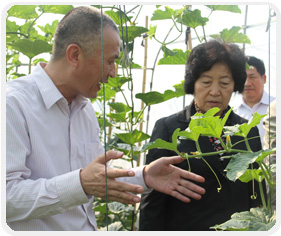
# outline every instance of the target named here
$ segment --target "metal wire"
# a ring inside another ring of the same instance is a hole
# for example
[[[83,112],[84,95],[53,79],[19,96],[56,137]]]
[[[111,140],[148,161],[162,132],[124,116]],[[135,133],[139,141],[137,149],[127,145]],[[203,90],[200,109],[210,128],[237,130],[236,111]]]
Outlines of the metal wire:
[[[106,229],[108,232],[108,202],[107,183],[107,174],[106,155],[106,128],[105,124],[106,120],[105,113],[106,106],[105,105],[105,82],[104,63],[104,50],[103,31],[103,11],[102,4],[100,9],[101,11],[101,36],[102,54],[102,68],[103,86],[103,105],[104,113],[103,111],[104,127],[104,142],[105,168],[105,178],[106,198]]]

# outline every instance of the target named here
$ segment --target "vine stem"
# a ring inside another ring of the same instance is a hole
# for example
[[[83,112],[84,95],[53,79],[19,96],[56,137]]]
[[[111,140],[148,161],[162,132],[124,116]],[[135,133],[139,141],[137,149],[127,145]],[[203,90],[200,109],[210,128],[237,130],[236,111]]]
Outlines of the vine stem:
[[[208,156],[217,155],[225,153],[229,153],[233,152],[240,153],[250,153],[252,152],[238,149],[230,149],[230,151],[229,152],[225,150],[218,151],[214,152],[204,153],[200,153],[196,155],[190,155],[184,156],[185,160],[187,158],[192,158]]]
[[[221,138],[220,136],[219,139],[219,140],[224,149],[227,150],[227,148],[224,143],[222,139]]]
[[[246,146],[248,151],[252,152],[252,150],[249,144],[247,137],[244,137]]]
[[[261,162],[260,165],[261,169],[270,188],[270,195],[268,199],[268,204],[267,208],[268,212],[271,212],[271,204],[273,195],[274,187],[273,179],[270,171],[264,162]],[[269,179],[268,177],[269,175]]]
[[[265,199],[263,189],[262,183],[261,182],[257,182],[259,183],[260,194],[263,206],[263,208],[268,210]]]
[[[202,157],[201,156],[202,159],[207,165],[213,173],[216,178],[219,185],[219,188],[217,188],[218,192],[222,189],[222,186],[218,177],[215,172],[206,160]]]

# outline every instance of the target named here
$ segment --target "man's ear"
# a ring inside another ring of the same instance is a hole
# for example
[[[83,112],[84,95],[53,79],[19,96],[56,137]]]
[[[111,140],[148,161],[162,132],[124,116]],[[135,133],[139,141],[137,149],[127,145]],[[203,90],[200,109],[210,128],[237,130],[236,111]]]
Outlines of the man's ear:
[[[81,48],[76,44],[71,44],[67,47],[66,52],[66,56],[68,63],[72,66],[76,68],[77,67],[79,63],[79,59],[81,51]]]
[[[265,85],[266,82],[266,75],[263,75],[262,78]]]

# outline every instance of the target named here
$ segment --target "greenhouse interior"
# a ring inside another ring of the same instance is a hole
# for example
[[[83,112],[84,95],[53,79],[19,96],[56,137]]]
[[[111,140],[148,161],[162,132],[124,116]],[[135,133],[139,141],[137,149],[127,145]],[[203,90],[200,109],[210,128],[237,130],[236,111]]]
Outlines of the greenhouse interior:
[[[170,147],[170,151],[187,159],[192,159],[189,170],[192,170],[193,159],[201,159],[208,160],[199,150],[184,154],[174,148],[181,145],[181,139],[191,139],[198,144],[194,137],[187,136],[198,132],[190,126],[185,132],[175,131],[172,137],[162,142],[149,139],[158,133],[157,122],[181,111],[194,102],[194,94],[185,92],[186,71],[190,68],[187,60],[193,49],[200,45],[214,40],[219,42],[237,45],[246,57],[256,57],[264,63],[265,75],[264,90],[269,100],[267,107],[277,96],[277,57],[277,27],[280,11],[271,4],[260,4],[250,3],[238,5],[204,5],[200,4],[188,5],[156,5],[152,4],[142,5],[91,5],[114,20],[120,34],[120,57],[116,59],[115,68],[116,74],[115,78],[104,78],[96,98],[90,98],[100,128],[99,137],[105,151],[113,149],[125,153],[121,159],[108,162],[111,168],[134,168],[148,164],[152,160],[148,153],[154,148],[163,149],[165,145]],[[52,48],[54,41],[54,32],[59,22],[70,9],[85,5],[15,5],[7,10],[6,23],[6,65],[5,82],[9,83],[33,72],[38,63],[48,63],[52,57]],[[246,219],[241,215],[232,215],[228,221],[211,225],[210,230],[270,230],[276,224],[275,194],[275,177],[276,167],[275,158],[265,158],[274,155],[276,146],[267,145],[267,150],[262,142],[263,151],[256,150],[250,160],[261,156],[265,159],[258,162],[260,172],[247,172],[251,177],[248,184],[256,182],[267,187],[262,194],[271,197],[261,196],[261,208],[251,208]],[[145,218],[149,213],[149,203],[153,207],[152,199],[162,195],[152,195],[155,190],[146,194],[141,203],[127,204],[96,198],[93,205],[98,231],[181,230],[173,228],[170,218],[166,216],[167,228],[148,226]],[[230,95],[229,106],[233,109],[241,100],[242,95],[238,92],[234,92]],[[262,129],[262,117],[252,113],[253,117],[248,123],[251,128],[260,123]],[[228,134],[236,131],[225,130],[225,147],[233,151]],[[218,191],[226,191],[215,173],[214,182],[219,183]],[[171,215],[173,205],[163,207]],[[274,123],[274,136],[268,135],[276,141],[276,123]],[[235,181],[240,181],[241,174],[236,171]],[[217,123],[213,126],[208,124],[214,131],[222,123]],[[197,116],[190,119],[196,121],[207,117]],[[242,129],[236,127],[240,136],[245,137]],[[253,163],[248,160],[246,168],[252,169]],[[212,122],[225,122],[223,118],[215,120],[214,116]],[[273,116],[268,109],[263,115]],[[260,119],[257,124],[249,123],[255,119]],[[190,226],[190,230],[201,230],[195,227]],[[215,172],[209,163],[210,173]],[[211,130],[201,136],[209,136]],[[253,193],[250,198],[259,198]],[[272,127],[273,123],[269,123],[269,131]],[[170,200],[166,200],[171,204],[177,204]],[[247,69],[254,67],[248,65]],[[200,204],[200,200],[195,205]]]

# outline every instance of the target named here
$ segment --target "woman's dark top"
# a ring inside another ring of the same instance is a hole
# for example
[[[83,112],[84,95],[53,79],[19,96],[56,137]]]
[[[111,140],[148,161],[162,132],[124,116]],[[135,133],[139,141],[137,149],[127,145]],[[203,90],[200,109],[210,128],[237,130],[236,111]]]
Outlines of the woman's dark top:
[[[255,201],[250,198],[253,193],[252,180],[248,183],[243,183],[238,180],[235,183],[227,179],[225,169],[230,159],[223,159],[219,155],[204,157],[211,166],[217,175],[223,188],[218,192],[217,188],[219,187],[217,180],[212,172],[203,160],[194,158],[190,159],[191,171],[205,178],[205,183],[197,184],[203,187],[206,191],[201,200],[197,200],[191,199],[191,203],[185,203],[171,196],[158,192],[154,190],[148,193],[143,194],[140,209],[140,223],[139,230],[143,230],[172,231],[176,230],[181,231],[207,231],[212,226],[222,223],[230,219],[231,215],[236,212],[246,211],[253,207],[261,205],[259,190],[257,183],[255,185],[255,191],[258,197]],[[172,143],[172,135],[175,129],[179,128],[184,131],[188,126],[191,118],[196,112],[193,102],[183,110],[170,116],[161,119],[157,121],[153,130],[151,138],[151,142],[159,138]],[[147,164],[161,157],[178,155],[172,151],[161,149],[151,149],[148,153],[146,163]],[[249,133],[248,137],[258,137],[249,140],[250,147],[254,152],[262,149],[258,130],[255,126]],[[194,141],[182,139],[177,149],[181,152],[189,153],[197,150]],[[213,152],[214,149],[208,137],[200,137],[199,142],[202,153]],[[243,118],[232,112],[231,112],[226,123],[227,126],[248,122]],[[184,161],[177,166],[188,171],[188,161]],[[235,146],[235,149],[241,149],[246,150],[245,142],[241,142]],[[243,138],[235,136],[231,136],[232,145]]]

